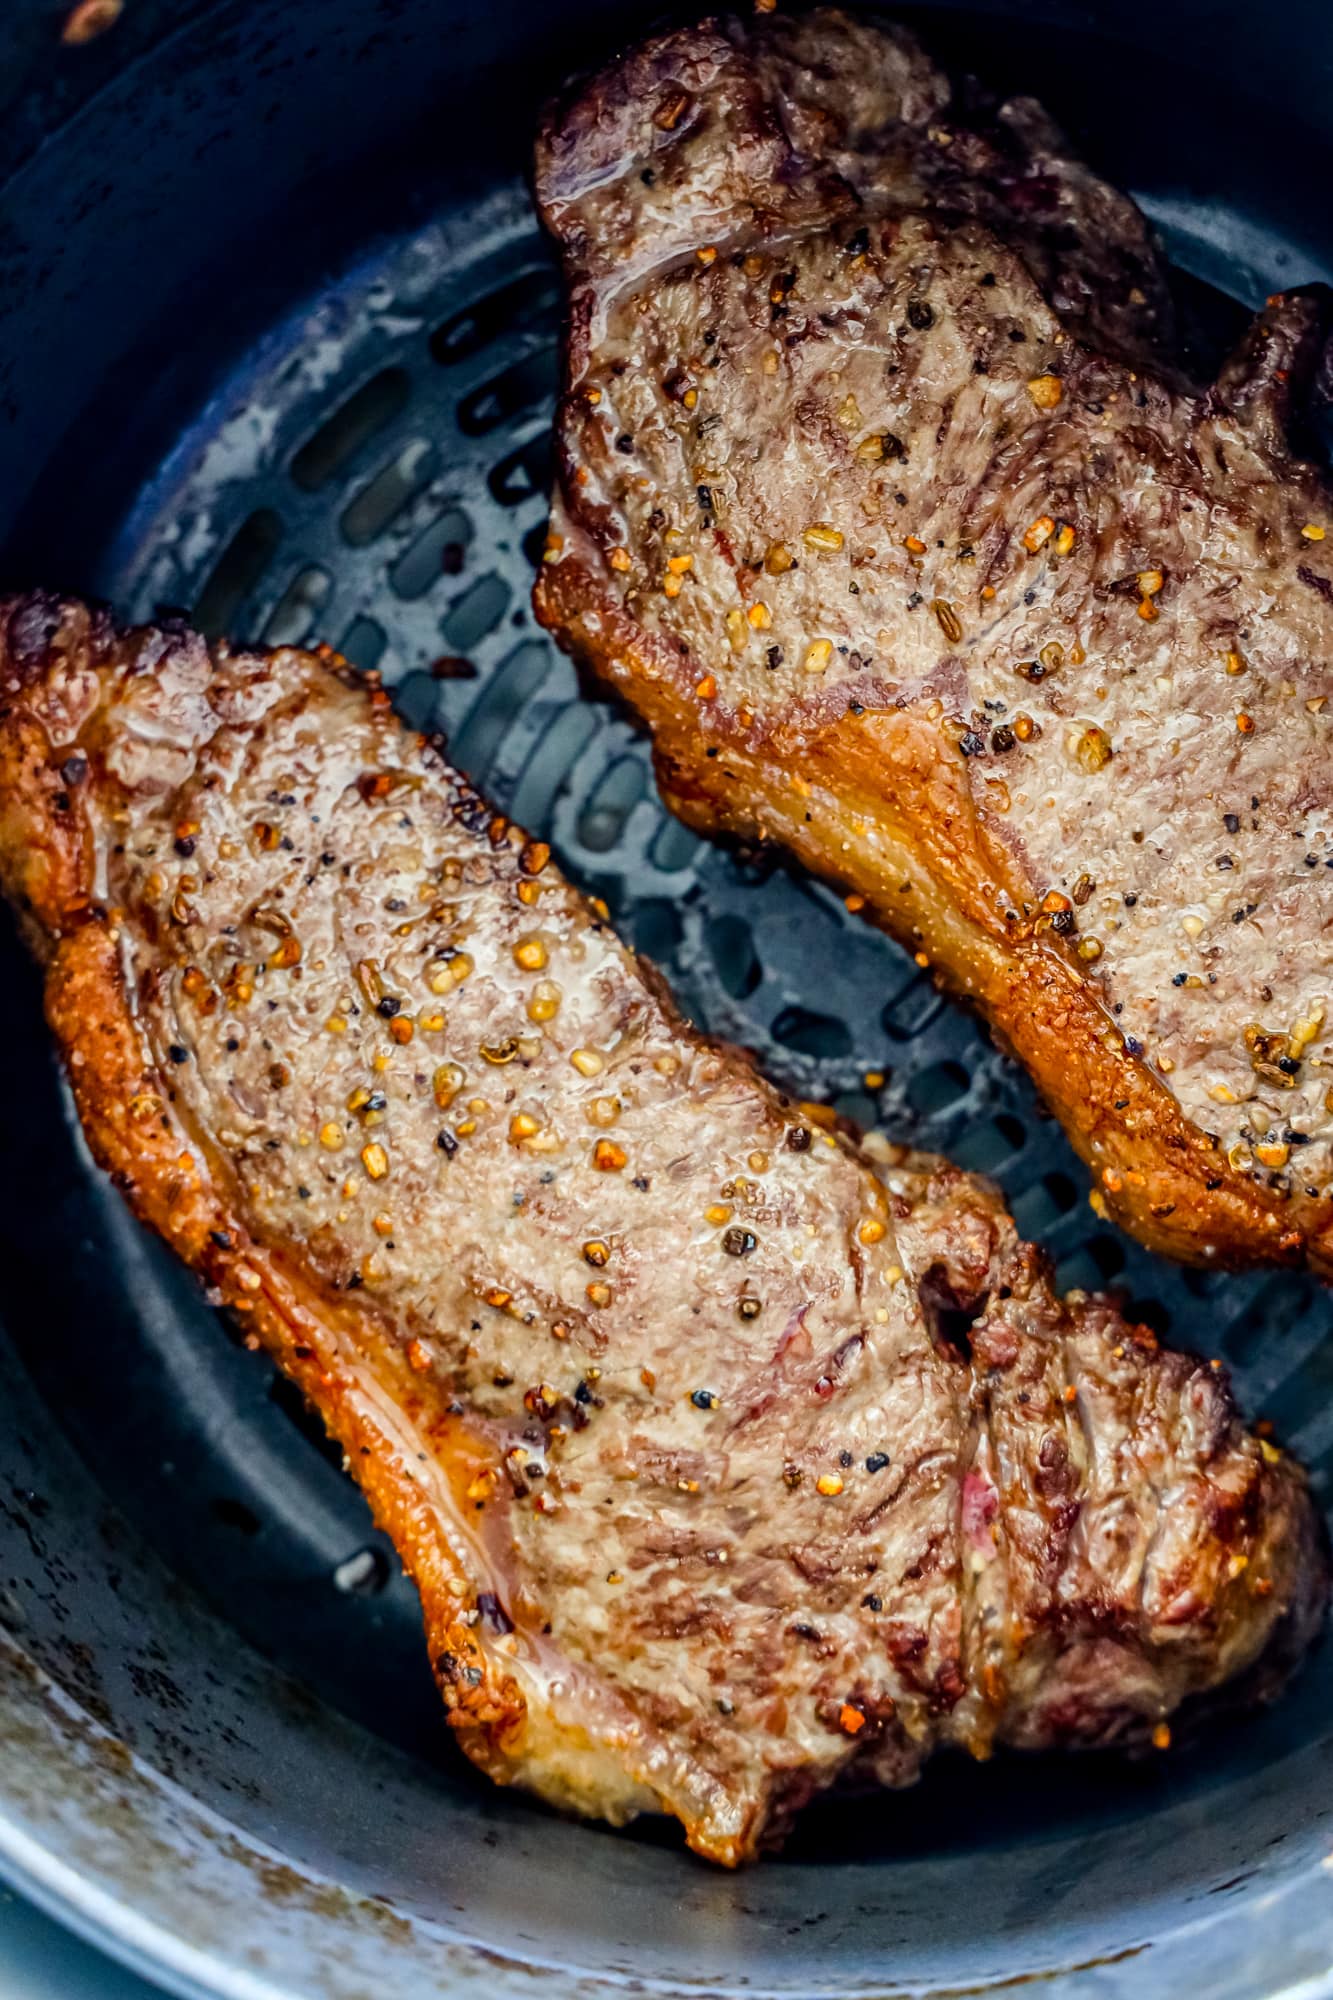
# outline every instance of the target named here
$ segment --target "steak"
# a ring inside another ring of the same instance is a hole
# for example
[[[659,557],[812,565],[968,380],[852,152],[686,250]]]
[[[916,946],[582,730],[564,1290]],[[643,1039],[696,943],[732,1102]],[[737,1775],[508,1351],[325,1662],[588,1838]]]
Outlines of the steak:
[[[1031,1072],[1095,1175],[1094,1203],[1156,1248],[1193,1261],[1301,1263],[1333,1275],[1333,834],[1327,662],[1333,626],[1329,488],[1287,438],[1322,373],[1327,301],[1316,291],[1273,297],[1218,381],[1201,389],[1179,368],[1168,287],[1140,215],[1077,162],[1030,101],[973,107],[903,33],[829,11],[707,23],[646,44],[555,106],[538,141],[537,196],[563,252],[569,290],[568,376],[558,426],[559,489],[535,601],[540,618],[648,722],[668,803],[699,829],[785,843],[978,1007]]]
[[[546,849],[490,811],[430,742],[397,721],[383,690],[329,653],[211,649],[181,623],[121,633],[105,613],[39,594],[0,603],[0,879],[46,968],[46,1007],[91,1148],[141,1217],[175,1248],[315,1405],[420,1589],[435,1676],[460,1742],[489,1774],[618,1823],[647,1808],[677,1814],[700,1853],[732,1863],[775,1841],[803,1801],[839,1780],[904,1784],[934,1748],[1162,1743],[1177,1705],[1230,1683],[1234,1699],[1273,1691],[1313,1637],[1325,1604],[1323,1547],[1303,1475],[1276,1447],[1242,1429],[1221,1367],[1168,1351],[1099,1296],[1055,1297],[1048,1270],[984,1182],[839,1131],[682,1023],[653,974],[560,876]]]

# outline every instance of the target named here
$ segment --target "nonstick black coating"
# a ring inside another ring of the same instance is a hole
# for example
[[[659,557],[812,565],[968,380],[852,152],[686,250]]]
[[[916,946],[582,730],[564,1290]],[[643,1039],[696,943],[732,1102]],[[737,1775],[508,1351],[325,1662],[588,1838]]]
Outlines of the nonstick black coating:
[[[571,67],[640,27],[622,8],[351,3],[182,9],[134,0],[119,24],[86,49],[60,51],[50,8],[19,7],[0,27],[1,162],[13,168],[0,212],[0,580],[87,589],[140,616],[174,603],[241,637],[328,637],[388,674],[412,720],[447,726],[457,759],[507,809],[553,839],[567,867],[664,966],[696,1018],[755,1047],[774,1074],[1000,1178],[1024,1228],[1050,1245],[1066,1284],[1120,1283],[1163,1331],[1228,1357],[1254,1412],[1270,1415],[1326,1482],[1333,1469],[1333,1328],[1326,1296],[1301,1278],[1222,1279],[1170,1270],[1094,1220],[1082,1172],[1017,1075],[902,957],[809,883],[709,852],[665,818],[629,725],[585,697],[525,612],[530,550],[541,522],[559,310],[552,266],[529,213],[522,175],[539,98]],[[7,1199],[0,1217],[0,1347],[16,1386],[0,1398],[0,1624],[93,1718],[198,1799],[285,1857],[508,1955],[653,1982],[819,1992],[951,1988],[1068,1967],[1071,1990],[1179,1991],[1180,1968],[1212,1966],[1207,1990],[1257,1996],[1323,1973],[1329,1954],[1320,1828],[1329,1781],[1327,1660],[1274,1712],[1166,1760],[945,1764],[911,1795],[817,1808],[783,1860],[734,1883],[706,1877],[659,1825],[616,1836],[490,1793],[450,1749],[426,1669],[414,1596],[301,1402],[235,1343],[172,1260],[141,1236],[83,1158],[41,1030],[37,984],[10,944],[0,994],[9,1072],[0,1116]],[[1333,152],[1333,29],[1312,6],[1257,25],[1251,8],[1033,7],[914,13],[949,59],[1044,96],[1106,171],[1139,194],[1168,237],[1197,354],[1218,355],[1268,289],[1333,271],[1325,182]],[[251,1913],[276,1990],[341,1993],[334,1908],[303,1972],[263,1900]],[[60,1815],[40,1838],[77,1864],[56,1902],[96,1879],[123,1915],[144,1905],[143,1879],[102,1841],[95,1867]],[[0,1675],[0,1856],[28,1868],[4,1832],[36,1809],[5,1790],[6,1681]],[[208,1937],[199,1990],[232,1992],[238,1943]],[[74,1811],[99,1795],[85,1771],[52,1782]],[[396,1990],[415,1998],[447,1989],[403,1959]],[[168,1893],[165,1920],[186,1938],[197,1918]],[[1270,1904],[1282,1884],[1301,1897],[1299,1926]],[[443,653],[467,664],[443,681],[422,670]],[[839,964],[836,996],[809,968]]]

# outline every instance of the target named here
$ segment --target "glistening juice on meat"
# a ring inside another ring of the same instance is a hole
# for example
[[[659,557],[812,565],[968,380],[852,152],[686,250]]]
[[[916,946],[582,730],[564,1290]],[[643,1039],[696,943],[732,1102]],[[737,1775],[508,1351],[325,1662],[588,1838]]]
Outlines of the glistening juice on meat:
[[[559,427],[559,490],[535,604],[543,621],[652,727],[665,797],[696,828],[784,842],[973,1002],[1029,1068],[1095,1174],[1094,1202],[1154,1247],[1194,1261],[1302,1263],[1333,1276],[1333,896],[1327,660],[1333,637],[1333,504],[1324,478],[1294,456],[1286,432],[1322,367],[1328,300],[1316,291],[1272,299],[1220,380],[1204,388],[1181,373],[1166,276],[1138,211],[1078,162],[1033,102],[964,103],[908,35],[827,10],[709,23],[648,42],[554,107],[538,141],[537,190],[570,286],[567,377]]]
[[[1240,1424],[1222,1371],[1161,1347],[1101,1297],[1060,1298],[984,1182],[886,1149],[875,1160],[682,1023],[651,971],[560,876],[547,849],[492,813],[430,743],[398,722],[384,692],[331,655],[210,648],[181,623],[127,632],[75,601],[36,594],[0,602],[0,880],[46,970],[46,1007],[91,1148],[140,1216],[170,1243],[317,1407],[420,1589],[432,1665],[459,1741],[489,1774],[618,1822],[650,1808],[676,1814],[699,1852],[730,1864],[775,1841],[805,1801],[840,1780],[905,1784],[934,1749],[1165,1743],[1180,1704],[1224,1688],[1237,1700],[1274,1692],[1303,1653],[1324,1611],[1324,1563],[1316,1516],[1299,1468]]]

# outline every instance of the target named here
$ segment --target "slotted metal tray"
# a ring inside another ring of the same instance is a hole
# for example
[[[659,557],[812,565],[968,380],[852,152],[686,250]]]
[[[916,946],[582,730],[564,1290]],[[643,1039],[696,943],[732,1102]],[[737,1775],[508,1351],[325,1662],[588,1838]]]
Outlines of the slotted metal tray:
[[[1114,1284],[1169,1337],[1230,1360],[1248,1405],[1304,1453],[1326,1498],[1333,1461],[1333,1325],[1327,1300],[1299,1277],[1217,1278],[1158,1265],[1092,1215],[1085,1176],[1019,1075],[905,957],[808,880],[694,842],[657,804],[646,747],[533,628],[526,599],[543,525],[559,321],[555,277],[520,178],[541,91],[648,23],[610,0],[483,9],[440,0],[134,1],[113,35],[65,59],[44,0],[17,0],[2,20],[0,171],[28,162],[0,192],[0,430],[8,452],[0,509],[7,577],[99,591],[132,615],[174,604],[241,638],[326,638],[384,672],[411,719],[447,730],[455,758],[510,813],[546,836],[705,1025],[749,1045],[784,1083],[999,1178],[1023,1229],[1049,1247],[1063,1284]],[[0,989],[7,1200],[0,1227],[0,1864],[69,1919],[183,1992],[235,1996],[504,1994],[609,1991],[961,1994],[1038,1979],[1052,1995],[1326,1993],[1330,1935],[1328,1649],[1274,1709],[1149,1759],[938,1760],[912,1794],[815,1803],[780,1860],[733,1879],[691,1862],[671,1827],[574,1825],[486,1784],[451,1748],[425,1660],[416,1597],[311,1415],[129,1215],[83,1154],[40,1020],[38,980],[10,953]],[[1326,222],[1328,33],[1302,1],[1254,29],[1227,0],[1178,0],[1173,10],[1039,0],[922,9],[962,63],[1045,98],[1113,178],[1146,191],[1214,346],[1268,290],[1332,269]]]
[[[667,814],[654,790],[648,744],[623,716],[579,687],[573,667],[532,622],[527,599],[544,532],[559,335],[559,278],[522,186],[513,184],[373,253],[267,338],[205,410],[132,512],[108,562],[107,594],[140,617],[164,605],[192,607],[207,631],[275,644],[328,638],[359,666],[380,668],[412,723],[446,732],[452,757],[503,810],[552,843],[569,875],[607,901],[621,932],[662,966],[687,1012],[707,1028],[752,1048],[768,1072],[801,1093],[999,1180],[1022,1230],[1049,1248],[1063,1286],[1124,1288],[1141,1317],[1178,1340],[1227,1358],[1254,1413],[1268,1416],[1325,1478],[1333,1466],[1333,1361],[1321,1351],[1331,1324],[1325,1294],[1301,1276],[1221,1276],[1165,1265],[1098,1220],[1086,1202],[1087,1177],[1019,1071],[896,945],[847,913],[837,895],[803,875],[703,844]]]

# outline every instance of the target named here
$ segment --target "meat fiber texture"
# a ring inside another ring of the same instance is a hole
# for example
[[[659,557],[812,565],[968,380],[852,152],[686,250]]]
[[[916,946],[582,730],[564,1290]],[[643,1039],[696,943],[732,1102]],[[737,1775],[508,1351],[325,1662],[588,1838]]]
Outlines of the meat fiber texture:
[[[1333,848],[1328,657],[1333,630],[1333,509],[1322,475],[1292,455],[1286,429],[1322,373],[1326,299],[1311,291],[1271,299],[1241,351],[1211,388],[1191,387],[1176,365],[1170,294],[1141,215],[1077,161],[1031,101],[965,105],[907,35],[827,10],[710,23],[647,43],[554,107],[538,142],[537,197],[563,252],[569,295],[567,378],[559,425],[559,490],[535,604],[543,621],[637,710],[653,731],[667,801],[697,828],[782,843],[842,886],[984,1016],[1029,1069],[1095,1175],[1093,1202],[1155,1248],[1192,1261],[1294,1263],[1333,1274]]]
[[[211,649],[180,623],[120,633],[105,613],[42,594],[0,603],[0,880],[46,969],[46,1008],[91,1149],[139,1215],[175,1248],[315,1405],[420,1589],[433,1669],[459,1741],[491,1776],[620,1823],[646,1808],[676,1814],[701,1854],[732,1864],[777,1841],[800,1804],[837,1781],[907,1783],[936,1746],[1158,1744],[1176,1707],[1225,1686],[1235,1701],[1273,1693],[1314,1635],[1325,1601],[1323,1546],[1302,1472],[1241,1426],[1221,1367],[1165,1350],[1100,1296],[1061,1299],[987,1183],[881,1145],[865,1150],[680,1021],[659,983],[533,841],[489,810],[430,742],[398,722],[381,688],[331,655]]]

